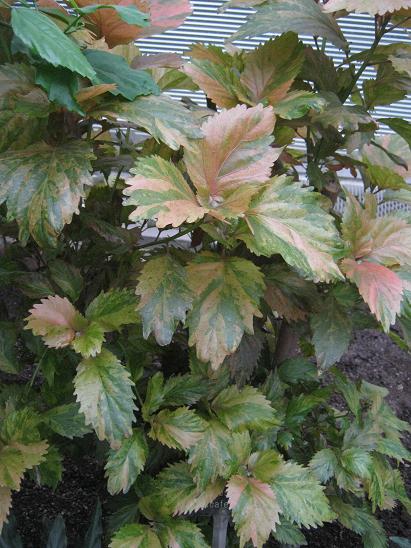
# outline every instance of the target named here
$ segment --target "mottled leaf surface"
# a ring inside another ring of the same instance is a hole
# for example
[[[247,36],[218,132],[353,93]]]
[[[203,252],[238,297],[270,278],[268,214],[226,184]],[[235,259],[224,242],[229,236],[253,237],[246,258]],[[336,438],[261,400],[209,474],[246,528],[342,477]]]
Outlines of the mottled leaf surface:
[[[115,534],[110,543],[110,548],[163,548],[156,533],[148,525],[136,524],[129,524],[124,526],[118,531]]]
[[[108,458],[105,468],[107,480],[107,488],[110,494],[114,495],[121,492],[127,493],[144,467],[148,451],[147,444],[143,434],[140,430],[135,429],[130,437],[123,440],[119,449],[115,450],[111,449]]]
[[[26,328],[32,330],[35,335],[42,336],[45,343],[48,347],[61,348],[67,346],[74,340],[77,331],[83,327],[84,323],[84,319],[67,299],[56,295],[42,299],[39,304],[35,304],[30,311],[30,315],[26,318],[27,322]]]
[[[196,345],[197,355],[199,359],[205,362],[211,361],[213,368],[218,368],[224,360],[225,356],[233,353],[238,347],[244,332],[253,334],[253,316],[260,317],[259,301],[263,294],[264,288],[263,276],[258,268],[252,263],[244,259],[234,257],[222,258],[212,252],[204,252],[193,259],[187,268],[189,286],[194,296],[193,308],[188,317],[187,321],[190,333],[189,342],[190,346]]]
[[[250,208],[246,214],[247,224],[243,223],[244,229],[240,231],[238,237],[244,241],[249,249],[258,255],[270,256],[279,253],[286,262],[300,271],[306,276],[316,281],[321,280],[325,282],[342,276],[333,258],[335,252],[339,244],[339,238],[333,219],[321,206],[321,197],[309,188],[301,186],[300,182],[293,182],[285,176],[279,176],[272,179],[251,202]]]
[[[188,547],[193,548],[208,548],[209,544],[205,540],[200,528],[196,524],[186,520],[179,520],[173,519],[159,525],[158,530],[158,534],[163,546],[174,548],[184,548]]]
[[[271,0],[257,7],[257,12],[251,16],[247,22],[230,38],[231,41],[244,39],[262,35],[268,33],[281,33],[292,31],[298,34],[321,36],[327,39],[339,48],[344,48],[346,44],[345,39],[335,20],[327,14],[323,12],[319,5],[313,0]]]
[[[162,410],[156,415],[151,418],[151,430],[149,434],[150,437],[159,441],[163,444],[171,448],[188,449],[195,444],[201,439],[206,428],[206,423],[192,410],[187,407],[182,407],[173,411],[166,409]]]
[[[186,222],[194,222],[202,218],[207,210],[201,206],[193,192],[180,171],[174,164],[163,159],[158,156],[153,156],[139,160],[132,172],[136,175],[127,181],[128,186],[124,193],[130,197],[126,203],[137,207],[130,215],[130,220],[154,219],[159,229],[169,225],[177,227]]]
[[[140,97],[130,102],[114,102],[106,104],[97,111],[92,114],[98,117],[106,116],[115,120],[121,118],[144,129],[155,139],[163,142],[176,151],[182,146],[189,146],[191,139],[197,139],[201,138],[202,134],[199,124],[193,115],[183,104],[164,95],[157,96],[152,95],[147,97]]]
[[[77,400],[80,404],[80,409],[86,419],[86,424],[91,424],[100,440],[107,439],[113,448],[118,447],[124,437],[131,436],[132,432],[133,412],[136,408],[133,401],[132,382],[128,371],[110,351],[104,349],[98,356],[82,360],[77,368],[77,372],[74,382]]]
[[[279,519],[279,514],[280,508],[277,502],[276,497],[269,485],[251,477],[236,476],[231,477],[227,485],[227,496],[232,514],[236,530],[240,538],[240,547],[242,547],[250,540],[255,548],[262,548]]]
[[[275,120],[272,108],[260,106],[247,109],[243,104],[232,109],[221,112],[208,119],[202,126],[204,138],[194,143],[191,148],[185,151],[184,160],[190,177],[194,184],[203,203],[206,207],[215,204],[220,205],[226,196],[226,192],[238,189],[245,184],[262,183],[266,181],[270,175],[272,165],[278,157],[280,152],[270,147]]]
[[[90,169],[93,156],[89,147],[85,142],[77,141],[54,147],[42,142],[32,145],[21,151],[9,151],[0,155],[0,203],[7,201],[8,219],[17,221],[19,225],[19,235],[22,242],[26,243],[30,233],[39,245],[54,246],[58,236],[66,224],[71,222],[74,213],[78,213],[80,199],[85,196],[86,187],[91,184]]]
[[[411,8],[411,0],[364,0],[360,1],[356,0],[329,0],[324,9],[327,12],[336,12],[340,10],[345,10],[349,12],[363,13],[367,13],[371,15],[383,15],[388,12],[391,13],[398,10],[406,8]]]
[[[144,264],[136,291],[140,298],[138,309],[143,321],[143,335],[147,338],[152,331],[159,345],[166,345],[170,343],[178,322],[185,322],[186,313],[192,306],[192,296],[188,288],[186,271],[180,263],[169,254],[161,256],[152,258]]]

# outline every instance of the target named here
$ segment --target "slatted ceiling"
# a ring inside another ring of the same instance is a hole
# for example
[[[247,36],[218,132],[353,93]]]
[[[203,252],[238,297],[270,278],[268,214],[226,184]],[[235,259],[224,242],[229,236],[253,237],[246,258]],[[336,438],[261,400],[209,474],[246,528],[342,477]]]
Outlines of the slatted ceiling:
[[[184,55],[190,48],[191,44],[199,42],[223,46],[226,39],[230,36],[245,22],[247,15],[254,11],[250,9],[238,8],[231,8],[222,14],[217,11],[224,4],[226,0],[192,0],[193,13],[180,28],[166,32],[166,33],[137,41],[137,44],[143,53],[151,54],[165,52],[174,52]],[[340,26],[351,46],[351,53],[357,53],[367,48],[372,44],[374,37],[374,22],[372,18],[362,14],[353,14],[348,17],[339,19]],[[389,107],[378,107],[375,111],[376,116],[385,117],[400,117],[411,121],[411,97],[407,98]],[[393,33],[383,38],[381,44],[388,44],[401,41],[411,44],[411,39],[404,29],[395,29]],[[183,92],[179,90],[169,92],[175,98],[188,97],[200,104],[205,105],[204,94],[196,92]],[[235,45],[243,49],[251,49],[267,39],[267,35],[246,40],[235,41]],[[326,47],[326,53],[334,58],[337,64],[343,62],[344,54],[331,45]],[[364,73],[363,78],[373,78],[374,70],[370,69]],[[315,45],[312,37],[301,36],[305,43]],[[388,131],[386,128],[382,128],[382,132]]]

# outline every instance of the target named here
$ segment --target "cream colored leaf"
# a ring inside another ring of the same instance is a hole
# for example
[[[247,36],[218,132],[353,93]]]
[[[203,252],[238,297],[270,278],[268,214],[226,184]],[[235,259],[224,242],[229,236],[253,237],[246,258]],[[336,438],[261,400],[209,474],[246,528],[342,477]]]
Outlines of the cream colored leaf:
[[[68,300],[57,295],[54,295],[41,300],[40,304],[34,305],[30,312],[30,316],[26,317],[27,324],[26,329],[31,329],[35,335],[41,336],[47,346],[55,348],[62,348],[67,346],[74,340],[76,333],[84,324],[85,320]]]
[[[157,220],[157,227],[162,228],[168,225],[177,227],[186,222],[194,222],[203,217],[207,211],[198,202],[195,195],[179,170],[174,164],[165,160],[158,156],[152,156],[138,160],[136,167],[131,171],[136,175],[127,181],[128,186],[124,193],[130,197],[127,201],[127,205],[135,205],[136,209],[129,215],[132,221],[150,219]]]
[[[336,12],[341,10],[345,10],[349,12],[362,13],[367,13],[371,15],[383,15],[388,12],[391,13],[404,8],[411,8],[411,0],[330,0],[324,7],[324,12]]]
[[[218,368],[226,356],[235,352],[239,345],[244,332],[253,334],[253,316],[262,317],[258,307],[260,299],[263,295],[264,289],[263,277],[259,269],[250,261],[235,257],[223,258],[216,254],[209,252],[204,252],[195,257],[188,266],[188,282],[194,296],[193,308],[188,317],[187,322],[190,334],[189,339],[190,346],[196,345],[197,355],[199,359],[205,362],[210,361],[213,368]]]
[[[339,236],[332,217],[322,207],[320,195],[298,182],[292,182],[289,177],[281,176],[274,178],[262,188],[260,192],[253,200],[238,233],[238,238],[243,240],[251,251],[258,255],[271,256],[275,254],[280,254],[286,262],[314,281],[328,281],[342,277],[333,257],[340,243]]]
[[[281,150],[271,148],[272,136],[275,120],[272,108],[260,105],[247,109],[245,105],[240,105],[233,109],[223,111],[209,118],[202,126],[204,138],[195,142],[191,148],[185,151],[184,160],[189,174],[195,186],[204,205],[221,204],[227,193],[244,185],[256,184],[265,182],[271,174],[271,169],[274,162],[279,156]]]
[[[279,521],[279,513],[280,509],[274,493],[269,485],[251,477],[236,476],[231,477],[227,485],[227,496],[232,514],[236,530],[240,538],[240,548],[241,548],[250,540],[255,548],[262,548]]]

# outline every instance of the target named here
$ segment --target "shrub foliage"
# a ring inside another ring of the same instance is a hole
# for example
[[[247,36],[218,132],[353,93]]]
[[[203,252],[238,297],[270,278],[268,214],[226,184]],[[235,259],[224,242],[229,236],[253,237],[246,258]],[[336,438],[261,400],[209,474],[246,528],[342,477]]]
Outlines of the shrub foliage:
[[[376,107],[402,100],[410,88],[411,52],[409,44],[381,39],[411,22],[410,1],[232,0],[223,6],[253,6],[255,11],[224,48],[195,43],[185,60],[173,54],[141,55],[133,40],[179,26],[190,12],[189,0],[157,0],[95,4],[87,0],[72,0],[67,10],[52,0],[38,0],[34,6],[0,8],[0,186],[2,306],[0,310],[0,526],[8,520],[12,491],[18,491],[26,474],[55,489],[62,476],[63,456],[69,448],[104,455],[108,492],[116,496],[107,534],[111,547],[204,547],[211,542],[211,518],[229,506],[233,527],[227,532],[232,545],[261,547],[271,537],[286,545],[305,545],[303,530],[334,520],[361,535],[366,548],[387,547],[386,535],[373,513],[399,503],[410,506],[398,465],[411,456],[400,440],[408,425],[397,418],[386,402],[387,390],[364,382],[351,382],[335,366],[348,347],[353,330],[368,326],[382,329],[404,348],[411,343],[411,217],[406,207],[383,217],[378,213],[382,202],[411,203],[406,177],[411,156],[411,124],[403,119],[378,117]],[[348,12],[365,12],[375,17],[375,37],[370,49],[353,54],[337,20]],[[203,90],[208,108],[171,99],[167,89]],[[367,192],[362,202],[340,184],[346,170],[363,181]],[[278,34],[250,52],[238,48],[231,41],[268,33]],[[330,45],[344,54],[338,67],[328,54]],[[316,47],[305,45],[297,35],[314,35]],[[378,131],[381,125],[392,129],[389,135]]]

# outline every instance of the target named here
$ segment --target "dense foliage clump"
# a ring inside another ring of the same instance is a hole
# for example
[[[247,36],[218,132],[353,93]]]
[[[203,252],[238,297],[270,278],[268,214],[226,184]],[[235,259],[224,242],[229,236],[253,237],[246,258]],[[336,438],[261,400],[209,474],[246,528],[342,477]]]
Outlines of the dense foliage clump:
[[[411,49],[408,43],[380,44],[385,35],[411,23],[411,1],[311,0],[233,0],[224,6],[254,6],[255,12],[231,39],[277,33],[253,51],[194,44],[185,60],[173,54],[142,56],[133,40],[179,26],[190,12],[189,0],[156,0],[100,4],[72,0],[67,10],[52,0],[39,0],[32,6],[0,8],[0,188],[2,305],[0,327],[0,529],[10,516],[12,491],[18,491],[25,473],[54,488],[61,478],[66,448],[104,455],[109,495],[128,494],[110,519],[106,539],[112,548],[132,546],[198,548],[211,544],[214,517],[214,547],[224,544],[228,504],[233,526],[227,534],[231,546],[262,546],[271,537],[286,545],[305,545],[303,530],[334,520],[361,535],[366,548],[387,547],[385,533],[373,513],[409,503],[398,465],[411,456],[400,439],[409,426],[397,418],[386,402],[387,390],[365,382],[352,383],[335,366],[348,347],[353,330],[367,326],[381,328],[404,348],[411,344],[411,216],[407,206],[385,216],[378,215],[381,202],[411,203],[411,187],[406,183],[411,155],[411,124],[401,119],[376,117],[375,107],[404,99],[411,83]],[[348,12],[365,12],[375,17],[375,38],[371,48],[353,55],[337,19]],[[171,99],[165,91],[178,88],[204,91],[209,108]],[[363,180],[366,190],[364,201],[345,191],[339,180],[345,169]],[[330,43],[346,55],[338,67],[326,53]],[[305,45],[297,35],[314,35],[316,47]],[[378,133],[381,125],[393,130],[389,136]]]

